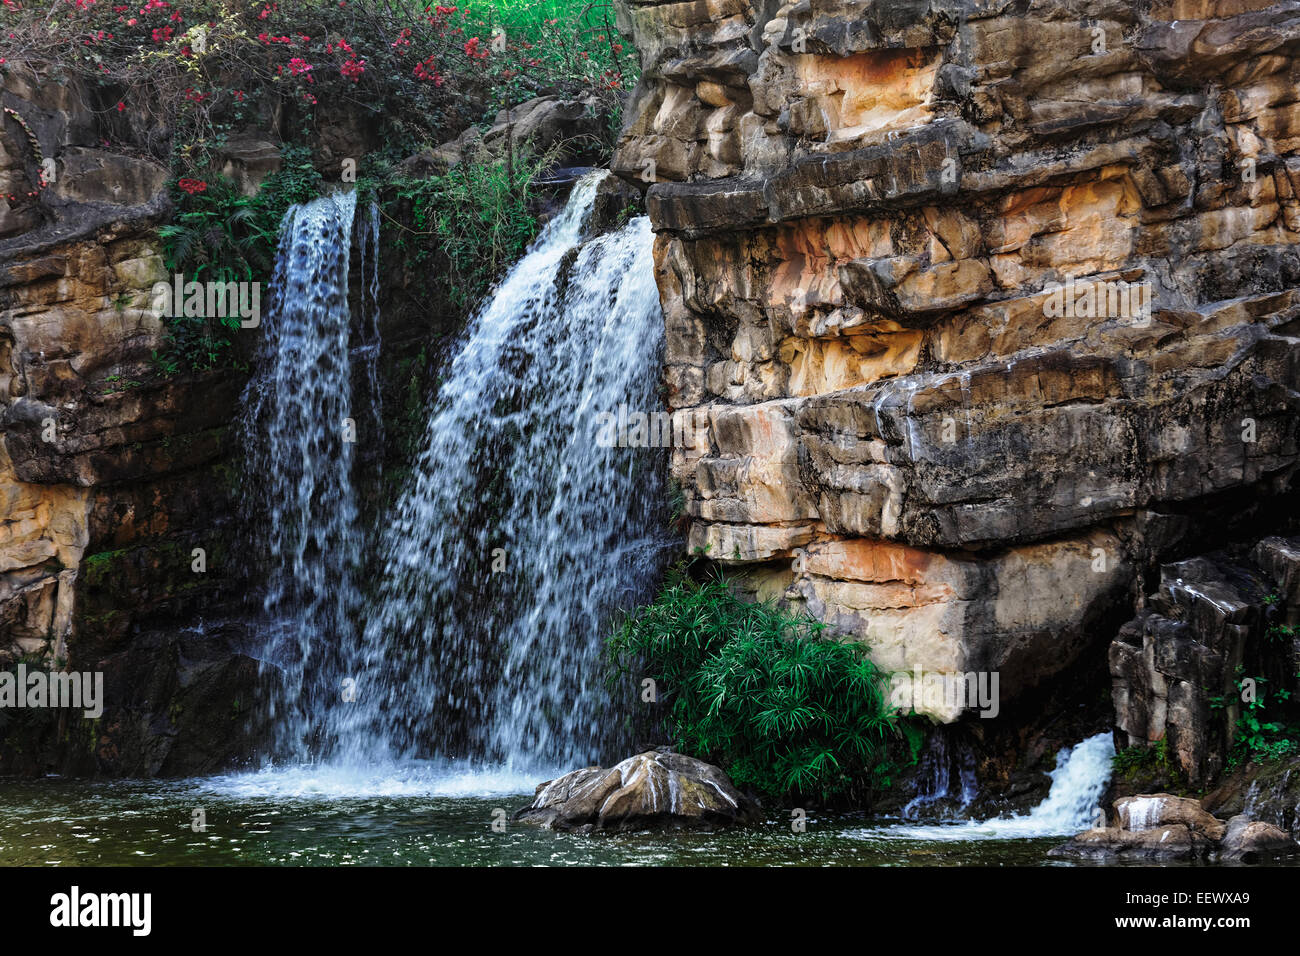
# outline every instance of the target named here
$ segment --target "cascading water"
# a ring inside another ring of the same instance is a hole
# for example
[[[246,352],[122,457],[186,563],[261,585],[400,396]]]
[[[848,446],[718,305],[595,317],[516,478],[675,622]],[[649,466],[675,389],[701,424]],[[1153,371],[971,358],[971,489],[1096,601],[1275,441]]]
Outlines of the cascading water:
[[[583,242],[603,172],[579,180],[567,204],[472,319],[445,376],[426,429],[425,444],[381,543],[379,600],[368,612],[355,702],[344,707],[343,758],[360,764],[403,757],[467,758],[516,768],[579,765],[595,757],[608,730],[599,662],[602,635],[612,612],[645,597],[664,553],[655,519],[660,500],[660,451],[603,446],[596,441],[600,416],[620,407],[656,411],[663,328],[651,257],[652,237],[647,219],[635,219],[619,231]]]
[[[973,754],[953,740],[949,726],[945,725],[936,729],[931,736],[929,745],[919,761],[918,785],[915,797],[901,810],[904,819],[915,819],[922,811],[937,807],[950,811],[959,811],[969,805],[978,793]]]
[[[380,281],[379,264],[380,212],[378,203],[372,201],[369,207],[365,224],[356,230],[360,263],[361,307],[367,318],[359,350],[364,373],[364,384],[370,399],[369,408],[370,445],[376,450],[376,461],[382,458],[379,452],[384,442],[384,425],[379,365],[381,347],[380,320]]]
[[[280,688],[270,703],[276,753],[297,759],[328,753],[337,737],[338,675],[355,671],[356,627],[361,601],[356,579],[362,538],[357,525],[357,506],[351,475],[355,429],[350,407],[352,363],[349,348],[348,274],[355,195],[346,192],[292,207],[284,219],[255,376],[246,390],[242,428],[247,448],[244,499],[252,547],[266,576],[263,601],[264,665],[277,671]]]
[[[1110,781],[1114,751],[1112,735],[1105,731],[1058,753],[1056,767],[1050,775],[1052,781],[1048,796],[1027,814],[982,821],[924,826],[903,825],[857,831],[859,836],[928,840],[1014,839],[1069,835],[1093,826],[1097,809]]]

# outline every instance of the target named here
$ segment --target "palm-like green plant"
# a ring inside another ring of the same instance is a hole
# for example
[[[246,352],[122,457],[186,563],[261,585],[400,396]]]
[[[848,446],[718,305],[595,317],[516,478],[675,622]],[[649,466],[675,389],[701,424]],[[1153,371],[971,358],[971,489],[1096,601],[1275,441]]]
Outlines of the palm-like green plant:
[[[889,765],[886,745],[901,729],[887,707],[886,681],[861,643],[825,636],[823,623],[769,603],[743,601],[721,578],[701,585],[680,574],[668,583],[656,601],[628,615],[608,640],[612,682],[626,676],[653,677],[668,708],[667,728],[679,750],[723,765],[737,783],[768,797],[830,799],[841,796],[863,796],[882,784]]]

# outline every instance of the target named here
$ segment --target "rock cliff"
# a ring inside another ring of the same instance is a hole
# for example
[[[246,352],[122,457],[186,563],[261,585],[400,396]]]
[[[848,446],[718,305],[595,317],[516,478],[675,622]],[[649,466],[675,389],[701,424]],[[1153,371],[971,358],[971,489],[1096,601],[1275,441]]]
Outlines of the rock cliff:
[[[666,394],[684,441],[671,458],[690,519],[689,546],[746,575],[757,592],[786,599],[867,640],[885,668],[948,673],[999,670],[1003,698],[1020,696],[1104,649],[1157,582],[1159,563],[1228,540],[1257,537],[1293,519],[1300,378],[1300,3],[1241,0],[978,2],[971,0],[646,1],[625,0],[619,20],[643,54],[643,72],[614,164],[619,175],[644,187],[656,237],[656,273],[666,316]],[[959,718],[961,706],[930,707],[941,721]]]
[[[5,75],[0,128],[0,500],[0,662],[24,655],[79,670],[104,670],[109,705],[97,726],[66,727],[39,742],[5,740],[0,767],[27,772],[52,769],[147,774],[209,768],[227,761],[242,745],[230,728],[243,723],[238,700],[249,701],[257,665],[231,649],[221,634],[179,633],[210,613],[232,577],[221,544],[230,501],[225,436],[243,381],[233,372],[159,376],[152,353],[163,350],[163,323],[149,307],[151,286],[166,275],[156,229],[170,215],[166,170],[140,146],[119,138],[101,117],[109,112],[86,89],[13,70]],[[194,572],[192,552],[205,549],[207,571]],[[163,621],[166,633],[149,632]]]

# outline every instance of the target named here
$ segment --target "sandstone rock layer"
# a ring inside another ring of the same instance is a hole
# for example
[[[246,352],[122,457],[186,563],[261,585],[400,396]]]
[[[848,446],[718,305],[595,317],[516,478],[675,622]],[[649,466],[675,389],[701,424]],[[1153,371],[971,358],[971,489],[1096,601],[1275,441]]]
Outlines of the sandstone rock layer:
[[[1142,6],[1051,0],[1024,5],[945,0],[898,4],[875,0],[624,2],[620,22],[636,39],[644,64],[614,168],[646,189],[667,331],[667,399],[687,440],[676,444],[671,468],[684,493],[692,548],[747,572],[755,592],[784,598],[869,641],[882,665],[947,672],[1001,669],[1003,696],[1024,693],[1106,643],[1163,555],[1224,525],[1209,513],[1228,499],[1258,503],[1293,490],[1300,416],[1300,3],[1183,1]]]

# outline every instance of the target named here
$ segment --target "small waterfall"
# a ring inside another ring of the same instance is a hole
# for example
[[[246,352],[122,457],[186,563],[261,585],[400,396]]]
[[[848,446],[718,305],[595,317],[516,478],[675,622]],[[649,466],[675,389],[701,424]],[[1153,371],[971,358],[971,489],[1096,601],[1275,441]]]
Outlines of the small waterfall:
[[[346,192],[292,207],[285,216],[254,377],[246,388],[242,429],[246,445],[244,505],[250,549],[265,570],[263,666],[277,669],[283,686],[271,702],[277,753],[302,759],[328,750],[335,738],[335,703],[342,693],[338,677],[355,669],[356,627],[361,602],[356,580],[361,544],[351,473],[355,424],[350,407],[352,364],[349,347],[348,271],[355,196]]]
[[[951,728],[944,724],[933,732],[926,750],[919,760],[917,793],[902,810],[904,819],[914,819],[926,808],[940,806],[950,811],[959,811],[969,805],[978,793],[973,754],[952,740]]]
[[[345,758],[358,764],[399,757],[464,758],[502,762],[511,767],[581,765],[596,756],[609,730],[599,663],[604,630],[613,611],[647,597],[663,553],[655,519],[661,498],[662,451],[602,446],[596,441],[599,417],[620,407],[657,411],[663,329],[651,258],[652,234],[644,216],[613,233],[584,242],[586,224],[604,172],[577,182],[568,203],[473,317],[446,372],[427,425],[423,448],[380,544],[379,597],[366,622],[356,701],[347,711]]]
[[[905,825],[858,831],[860,835],[903,839],[942,840],[1012,839],[1072,835],[1093,826],[1097,810],[1109,784],[1114,751],[1111,732],[1102,732],[1058,753],[1056,767],[1050,774],[1051,786],[1047,797],[1027,814],[982,821],[924,826]]]
[[[1097,809],[1110,781],[1114,754],[1113,738],[1111,732],[1103,732],[1081,742],[1068,751],[1063,750],[1058,755],[1056,768],[1050,775],[1052,782],[1048,797],[1024,817],[1015,817],[1005,821],[991,821],[985,826],[995,826],[1000,823],[1016,825],[1023,823],[1025,828],[1038,831],[1043,835],[1072,834],[1093,826]]]

